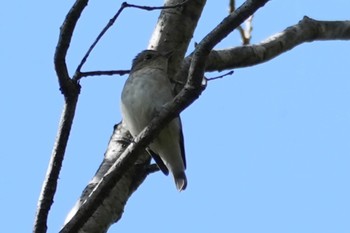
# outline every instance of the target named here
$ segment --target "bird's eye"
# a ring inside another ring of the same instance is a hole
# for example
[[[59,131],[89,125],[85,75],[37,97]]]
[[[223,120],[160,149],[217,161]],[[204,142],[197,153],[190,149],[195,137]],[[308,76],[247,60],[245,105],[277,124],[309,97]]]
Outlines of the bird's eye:
[[[151,54],[146,54],[145,59],[145,60],[149,60],[154,56]]]

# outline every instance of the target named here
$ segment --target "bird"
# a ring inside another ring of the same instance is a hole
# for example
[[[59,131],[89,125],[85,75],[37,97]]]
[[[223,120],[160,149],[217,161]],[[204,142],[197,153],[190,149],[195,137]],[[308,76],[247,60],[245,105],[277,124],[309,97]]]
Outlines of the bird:
[[[160,111],[164,105],[173,100],[174,96],[172,86],[167,74],[168,66],[168,61],[173,53],[164,54],[155,50],[144,50],[135,57],[132,62],[132,67],[129,76],[124,85],[121,96],[121,110],[122,116],[128,130],[134,138],[141,132]],[[155,161],[160,169],[166,175],[171,172],[173,176],[177,190],[180,191],[185,190],[187,186],[187,180],[185,172],[186,168],[186,163],[184,141],[180,116],[178,116],[168,123],[160,132],[149,145],[147,150]]]

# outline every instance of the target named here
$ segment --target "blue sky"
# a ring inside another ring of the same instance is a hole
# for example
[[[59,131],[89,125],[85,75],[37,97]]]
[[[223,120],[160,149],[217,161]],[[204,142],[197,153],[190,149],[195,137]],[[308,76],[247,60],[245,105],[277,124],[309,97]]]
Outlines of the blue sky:
[[[174,187],[173,180],[158,173],[151,175],[127,203],[122,220],[111,228],[109,232],[192,232],[289,233],[332,232],[343,233],[350,231],[350,190],[349,185],[350,167],[350,98],[349,41],[306,43],[264,64],[236,70],[234,75],[210,82],[206,90],[197,101],[182,113],[188,167],[187,172],[189,181],[187,190],[179,194]],[[52,149],[63,104],[53,66],[53,55],[61,23],[73,1],[39,1],[4,1],[0,16],[2,80],[0,95],[2,110],[1,130],[2,146],[0,185],[4,188],[0,196],[4,232],[31,232],[36,204]],[[120,92],[126,77],[90,77],[81,82],[82,90],[54,204],[49,217],[48,232],[58,232],[65,217],[100,164],[114,124],[121,120],[119,108]],[[127,9],[94,51],[83,70],[129,69],[132,58],[146,47],[159,13]],[[285,1],[271,1],[255,15],[252,43],[256,43],[299,21],[304,15],[321,20],[348,20],[350,3],[346,0],[324,1],[289,0]],[[95,37],[120,6],[120,1],[91,1],[78,25],[67,60],[71,73]],[[197,42],[227,14],[227,1],[209,1],[193,39]],[[237,46],[241,39],[234,33],[217,46],[221,48]],[[152,5],[161,5],[163,1],[152,1]],[[138,5],[144,1],[132,1]]]

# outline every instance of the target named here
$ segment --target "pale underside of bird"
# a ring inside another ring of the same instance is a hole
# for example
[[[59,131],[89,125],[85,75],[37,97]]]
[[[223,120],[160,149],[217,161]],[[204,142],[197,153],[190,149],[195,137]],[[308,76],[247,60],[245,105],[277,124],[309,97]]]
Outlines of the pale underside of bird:
[[[160,111],[164,105],[171,101],[174,97],[170,81],[167,76],[168,57],[156,51],[150,50],[145,50],[135,57],[130,74],[123,88],[121,100],[121,107],[123,119],[132,136],[136,137]],[[176,117],[161,130],[158,136],[156,136],[150,144],[147,150],[166,176],[170,171],[174,178],[177,189],[181,191],[185,189],[187,185],[187,181],[185,173],[186,163],[183,137],[180,117]]]

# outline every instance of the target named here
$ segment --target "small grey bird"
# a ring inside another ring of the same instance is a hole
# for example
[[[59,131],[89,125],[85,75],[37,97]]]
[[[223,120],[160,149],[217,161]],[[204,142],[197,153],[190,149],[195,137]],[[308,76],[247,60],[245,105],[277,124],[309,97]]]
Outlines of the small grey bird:
[[[167,69],[169,56],[153,50],[144,50],[136,56],[133,61],[130,74],[124,86],[121,97],[121,109],[123,118],[128,129],[134,138],[137,136],[159,112],[164,105],[171,101],[174,97],[170,81],[167,76]],[[164,127],[159,134],[150,144],[148,150],[163,173],[167,175],[170,170],[173,175],[177,188],[180,192],[185,189],[187,185],[187,181],[185,173],[186,165],[184,145],[181,122],[180,117],[177,117]]]

